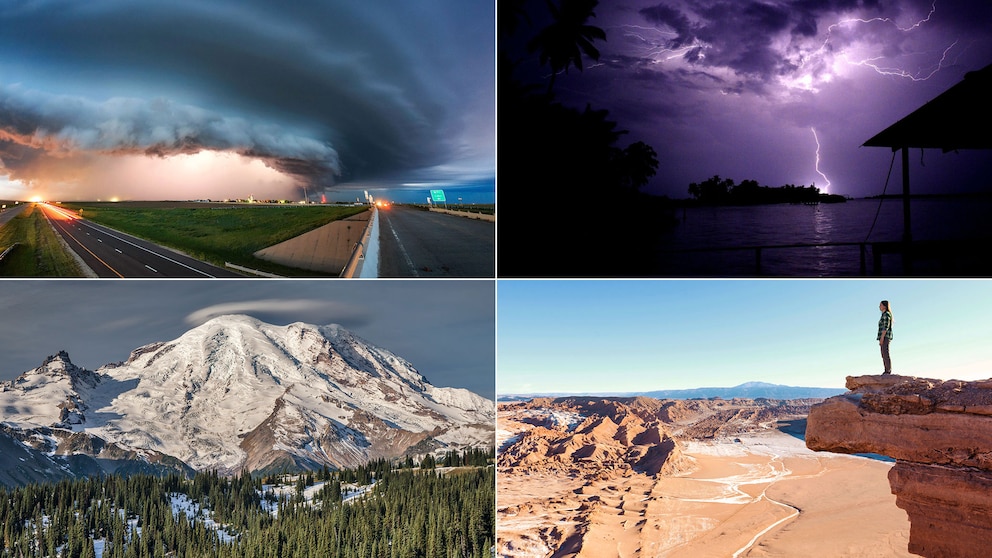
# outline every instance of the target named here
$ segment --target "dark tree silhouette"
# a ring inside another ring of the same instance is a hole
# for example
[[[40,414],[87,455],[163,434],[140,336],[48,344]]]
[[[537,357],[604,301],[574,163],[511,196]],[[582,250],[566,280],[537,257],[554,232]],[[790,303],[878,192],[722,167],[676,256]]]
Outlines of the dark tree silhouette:
[[[525,8],[528,0],[505,0],[502,4],[502,8],[499,13],[500,21],[499,27],[501,32],[508,35],[514,35],[521,20],[531,23]]]
[[[743,205],[793,203],[836,203],[845,201],[842,196],[834,196],[823,194],[814,185],[808,186],[797,186],[790,184],[775,188],[761,185],[753,179],[744,180],[739,184],[735,185],[732,179],[723,179],[717,174],[701,183],[690,183],[688,191],[699,203],[711,205]]]
[[[501,194],[509,201],[503,205],[503,218],[515,224],[500,231],[499,274],[503,277],[570,277],[612,275],[633,276],[652,274],[660,232],[675,223],[669,199],[639,192],[654,175],[659,164],[656,152],[643,142],[620,142],[627,133],[606,111],[575,99],[556,99],[553,90],[554,74],[548,84],[533,71],[541,71],[525,53],[540,50],[540,63],[551,66],[555,75],[573,65],[582,70],[582,57],[599,58],[592,41],[605,38],[605,32],[586,23],[598,2],[594,0],[535,0],[545,3],[554,22],[546,27],[535,16],[531,26],[526,16],[538,14],[533,9],[521,14],[516,3],[498,2],[508,33],[501,33],[500,72],[499,165]]]
[[[619,162],[622,186],[632,190],[637,190],[647,184],[649,179],[655,175],[658,165],[657,154],[651,146],[641,141],[638,141],[630,145],[622,151]]]
[[[553,22],[527,43],[527,47],[531,52],[539,51],[541,65],[549,64],[552,71],[551,79],[548,86],[548,94],[552,91],[556,75],[563,70],[567,73],[569,66],[574,65],[579,71],[583,71],[582,53],[594,60],[598,60],[600,55],[599,50],[592,44],[595,39],[606,40],[606,35],[603,29],[587,24],[588,19],[595,16],[594,10],[599,0],[561,0],[560,7],[554,5],[550,0],[545,0],[553,18]]]
[[[733,179],[722,179],[719,175],[715,175],[701,183],[691,183],[688,189],[688,193],[701,202],[710,203],[721,203],[726,201],[734,184]]]

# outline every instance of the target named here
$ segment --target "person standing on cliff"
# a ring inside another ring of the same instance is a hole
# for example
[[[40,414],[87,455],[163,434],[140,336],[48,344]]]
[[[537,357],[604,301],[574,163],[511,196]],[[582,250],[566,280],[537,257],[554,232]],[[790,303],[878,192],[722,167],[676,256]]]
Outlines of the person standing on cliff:
[[[883,374],[891,374],[891,364],[889,350],[889,345],[893,337],[892,327],[894,320],[889,303],[886,299],[880,302],[879,309],[882,313],[878,323],[878,332],[877,339],[879,342],[884,368]]]

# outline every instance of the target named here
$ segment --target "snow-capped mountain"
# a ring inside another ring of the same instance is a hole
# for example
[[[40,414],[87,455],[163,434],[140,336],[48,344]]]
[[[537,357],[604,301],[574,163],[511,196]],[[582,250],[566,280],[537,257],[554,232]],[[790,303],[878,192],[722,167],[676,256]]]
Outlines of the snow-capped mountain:
[[[172,341],[147,345],[134,350],[126,362],[107,365],[94,372],[75,367],[64,352],[48,358],[41,366],[0,387],[0,418],[6,431],[50,454],[86,453],[97,457],[108,448],[161,464],[173,458],[197,470],[214,469],[224,472],[265,470],[286,467],[353,466],[375,458],[470,447],[491,447],[494,443],[495,403],[465,389],[433,387],[410,363],[384,349],[373,346],[338,325],[318,326],[300,323],[277,327],[246,316],[221,316],[191,330]]]

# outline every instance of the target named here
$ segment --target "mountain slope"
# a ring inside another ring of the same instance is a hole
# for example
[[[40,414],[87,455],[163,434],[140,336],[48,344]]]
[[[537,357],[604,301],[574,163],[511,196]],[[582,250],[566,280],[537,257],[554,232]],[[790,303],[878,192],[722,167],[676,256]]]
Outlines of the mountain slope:
[[[464,389],[433,387],[410,363],[384,349],[376,347],[336,325],[320,326],[298,323],[278,327],[244,316],[221,316],[191,330],[172,341],[147,345],[134,350],[127,361],[104,366],[95,372],[78,369],[63,352],[0,388],[0,420],[21,431],[49,427],[60,442],[76,432],[135,455],[172,457],[197,470],[212,469],[228,472],[288,467],[353,466],[380,457],[392,458],[411,453],[494,445],[495,406],[493,402]]]

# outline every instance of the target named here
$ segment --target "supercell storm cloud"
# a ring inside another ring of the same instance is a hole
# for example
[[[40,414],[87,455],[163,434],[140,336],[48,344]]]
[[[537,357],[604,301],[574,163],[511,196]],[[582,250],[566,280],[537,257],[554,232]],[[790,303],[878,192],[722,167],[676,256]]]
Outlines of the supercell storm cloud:
[[[326,186],[348,180],[423,175],[439,167],[492,176],[494,164],[494,127],[493,15],[491,5],[440,0],[412,4],[382,1],[357,3],[310,1],[282,3],[257,0],[208,2],[176,1],[129,2],[108,0],[84,3],[56,1],[9,4],[0,7],[0,46],[6,54],[0,64],[0,159],[3,165],[0,187],[8,191],[59,188],[79,194],[110,195],[96,186],[126,160],[132,166],[143,157],[160,173],[174,157],[210,152],[226,155],[211,162],[231,160],[244,167],[253,161],[264,163],[256,178],[277,190],[305,186]],[[147,197],[163,197],[163,192],[144,192]]]
[[[45,166],[55,164],[52,160],[70,159],[82,153],[107,155],[140,154],[160,156],[197,153],[203,150],[228,151],[265,160],[273,167],[306,178],[340,174],[338,155],[331,146],[311,138],[287,133],[274,125],[256,124],[242,118],[225,117],[197,107],[177,104],[166,99],[112,98],[100,103],[81,98],[58,96],[12,87],[0,89],[0,140],[5,149],[0,154],[12,178],[31,178]]]
[[[593,41],[602,54],[597,63],[586,58],[585,69],[556,76],[555,97],[568,107],[606,109],[628,134],[626,141],[645,141],[658,152],[658,173],[645,190],[685,198],[687,185],[717,174],[739,180],[750,178],[771,186],[814,183],[821,188],[829,182],[831,192],[854,196],[879,194],[891,154],[885,149],[859,147],[863,142],[961,80],[965,73],[992,64],[992,4],[975,0],[626,0],[622,2],[600,1],[588,23],[606,31],[607,41]],[[976,189],[988,186],[987,172],[992,171],[987,153],[965,152],[958,154],[926,153],[924,163],[933,180],[921,175],[920,192],[955,188]],[[528,18],[520,18],[518,44],[509,48],[520,78],[527,83],[548,83],[549,69],[538,64],[538,54],[523,47],[527,37],[550,22],[542,2],[528,2]]]

